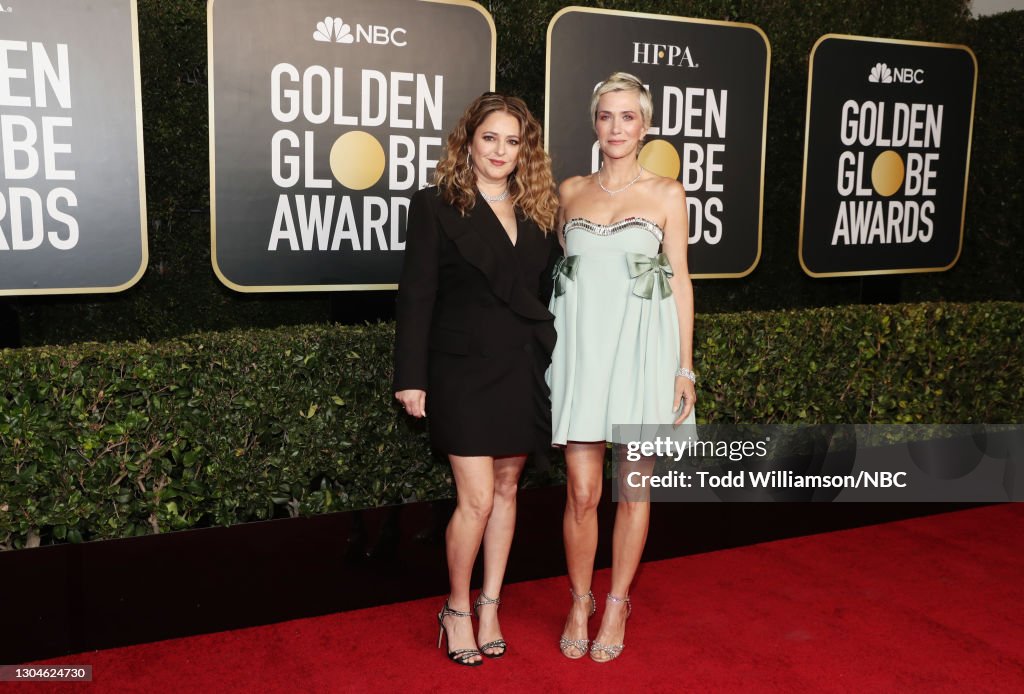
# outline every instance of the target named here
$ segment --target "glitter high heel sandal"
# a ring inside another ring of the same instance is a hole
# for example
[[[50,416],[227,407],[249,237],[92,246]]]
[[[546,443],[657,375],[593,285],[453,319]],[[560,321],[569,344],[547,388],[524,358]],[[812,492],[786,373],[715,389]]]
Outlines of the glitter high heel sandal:
[[[565,657],[572,659],[578,659],[583,657],[588,651],[590,644],[589,639],[578,639],[574,640],[570,639],[563,633],[559,641],[560,650]],[[579,601],[589,599],[591,603],[591,608],[588,617],[588,619],[594,615],[596,611],[596,601],[591,590],[582,595],[576,593],[570,585],[570,591],[574,600]],[[580,651],[579,655],[573,655],[567,651],[572,648],[574,648]]]
[[[618,657],[622,652],[624,648],[624,642],[619,644],[609,645],[602,644],[595,640],[592,644],[590,650],[590,656],[592,660],[599,663],[611,661]],[[624,597],[620,598],[608,593],[607,600],[616,603],[626,602],[627,611],[626,620],[631,614],[631,601],[628,595]],[[603,659],[594,658],[594,652],[606,653],[607,657]]]
[[[507,648],[507,643],[502,637],[479,646],[480,651],[486,658],[499,658],[505,655]],[[501,603],[500,597],[492,598],[487,597],[482,590],[474,604],[474,609],[479,619],[479,611],[480,607],[488,605],[495,605],[497,610]],[[487,652],[488,649],[497,649],[500,648],[500,652],[492,653]]]
[[[483,660],[473,661],[469,659],[482,654],[476,649],[457,649],[447,651],[448,658],[458,664],[466,666],[474,667],[482,665]],[[466,612],[455,610],[449,607],[447,599],[441,612],[438,613],[439,633],[437,648],[441,648],[442,637],[448,638],[448,644],[450,645],[447,629],[442,620],[447,616],[451,616],[471,619],[472,615],[470,612]]]

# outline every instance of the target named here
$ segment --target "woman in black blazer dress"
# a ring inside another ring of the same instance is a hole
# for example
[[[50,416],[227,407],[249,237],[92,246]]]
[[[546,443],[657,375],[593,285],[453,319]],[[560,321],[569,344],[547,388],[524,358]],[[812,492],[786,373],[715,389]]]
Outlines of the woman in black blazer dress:
[[[552,231],[558,210],[549,160],[542,147],[540,126],[521,100],[488,92],[472,102],[451,134],[435,175],[436,186],[416,192],[410,204],[405,259],[398,298],[394,394],[411,417],[427,416],[432,444],[449,457],[459,498],[446,535],[451,596],[438,616],[439,632],[448,636],[449,658],[462,665],[480,665],[483,657],[500,657],[507,650],[497,622],[498,599],[514,529],[517,486],[528,452],[550,448],[550,407],[544,375],[555,340],[553,317],[546,308],[551,288],[550,272],[561,250]],[[470,621],[470,574],[482,541],[484,552],[484,584],[473,607],[481,623],[475,640]]]

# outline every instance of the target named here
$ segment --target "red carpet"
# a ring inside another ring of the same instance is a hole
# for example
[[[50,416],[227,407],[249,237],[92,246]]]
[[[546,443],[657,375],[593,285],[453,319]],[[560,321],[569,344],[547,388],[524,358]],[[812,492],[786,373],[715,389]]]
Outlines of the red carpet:
[[[501,617],[510,655],[471,669],[450,664],[435,646],[437,598],[261,627],[52,659],[52,663],[93,664],[93,684],[64,684],[61,691],[148,692],[237,692],[452,691],[457,690],[577,692],[599,690],[647,691],[882,692],[1024,691],[1024,505],[1008,504],[645,564],[634,588],[634,613],[628,624],[625,652],[616,662],[569,661],[558,654],[557,641],[569,601],[565,577],[506,586]],[[607,593],[608,572],[598,573],[594,594]],[[54,691],[49,684],[0,685],[33,691]]]

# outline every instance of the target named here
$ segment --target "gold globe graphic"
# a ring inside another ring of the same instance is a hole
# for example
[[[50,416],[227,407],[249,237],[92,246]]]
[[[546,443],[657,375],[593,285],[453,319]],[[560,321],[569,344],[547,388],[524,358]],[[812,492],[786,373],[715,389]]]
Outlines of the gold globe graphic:
[[[645,144],[641,150],[638,159],[640,165],[653,173],[677,180],[680,172],[680,157],[675,147],[665,140],[654,140]]]
[[[876,192],[883,196],[888,197],[898,192],[903,183],[905,172],[905,165],[899,154],[892,150],[886,150],[877,156],[872,166],[871,175],[872,184]]]
[[[333,176],[342,186],[354,190],[366,190],[378,182],[385,171],[385,155],[383,147],[378,140],[365,131],[350,131],[340,136],[333,145],[330,152],[330,166]]]

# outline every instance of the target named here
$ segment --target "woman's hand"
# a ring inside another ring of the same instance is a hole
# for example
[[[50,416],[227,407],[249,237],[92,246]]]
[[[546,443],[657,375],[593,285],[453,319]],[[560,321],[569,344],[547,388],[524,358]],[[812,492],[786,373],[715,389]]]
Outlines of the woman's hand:
[[[675,380],[674,395],[674,404],[673,411],[679,411],[682,403],[682,412],[674,423],[676,425],[680,424],[689,416],[695,405],[696,399],[696,391],[694,382],[684,376],[676,376]],[[682,398],[685,398],[685,402],[681,403]]]
[[[426,391],[417,389],[407,389],[395,393],[396,398],[402,405],[408,415],[418,418],[422,418],[426,416],[425,405]]]

